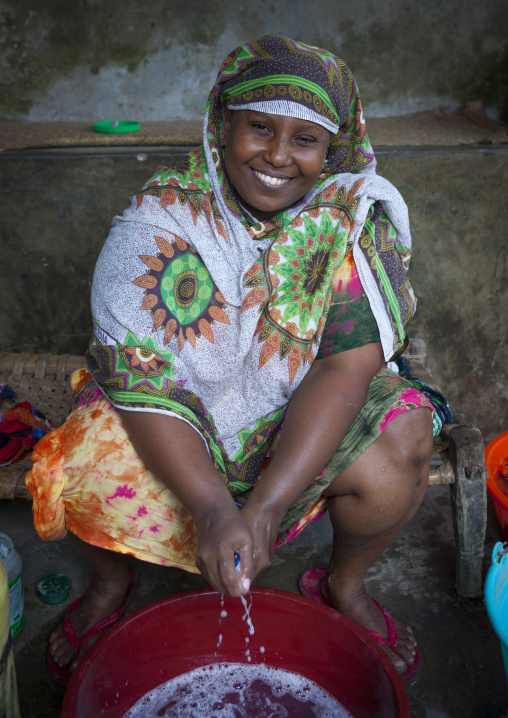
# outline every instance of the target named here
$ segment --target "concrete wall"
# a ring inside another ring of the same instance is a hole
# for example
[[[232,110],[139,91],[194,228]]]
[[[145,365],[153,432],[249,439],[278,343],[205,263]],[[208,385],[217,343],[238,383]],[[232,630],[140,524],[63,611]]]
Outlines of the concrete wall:
[[[409,326],[409,334],[425,339],[429,352],[429,365],[459,418],[479,425],[486,436],[508,430],[508,361],[507,340],[508,318],[508,285],[506,281],[508,266],[508,204],[505,197],[508,184],[508,147],[500,148],[463,148],[411,150],[378,153],[379,172],[396,185],[403,195],[409,207],[414,247],[410,276],[418,299],[417,313]]]
[[[378,170],[400,189],[409,206],[414,245],[411,279],[419,301],[417,313],[410,326],[410,335],[422,337],[428,344],[430,366],[460,419],[477,423],[486,435],[508,430],[508,359],[506,331],[508,326],[507,225],[508,148],[462,148],[378,150]],[[128,148],[115,150],[72,150],[0,153],[0,173],[4,180],[0,204],[0,243],[2,250],[0,276],[3,316],[0,325],[0,350],[83,354],[92,331],[89,298],[94,264],[109,229],[111,218],[126,206],[126,198],[147,180],[157,166],[173,159],[167,149],[139,151]]]
[[[508,16],[506,0],[490,0],[486,3],[471,0],[229,0],[1,0],[0,5],[0,119],[22,118],[39,121],[121,119],[152,120],[201,119],[208,93],[223,58],[240,43],[268,32],[276,32],[333,50],[349,64],[359,81],[367,117],[410,113],[440,106],[453,111],[466,100],[482,99],[493,117],[506,116],[508,87]]]

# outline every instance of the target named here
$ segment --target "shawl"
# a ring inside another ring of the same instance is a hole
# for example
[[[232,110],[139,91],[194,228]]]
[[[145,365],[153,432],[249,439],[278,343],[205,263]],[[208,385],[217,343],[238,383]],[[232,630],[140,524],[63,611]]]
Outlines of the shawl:
[[[359,277],[379,328],[386,361],[401,353],[406,339],[404,325],[414,312],[415,300],[406,275],[411,243],[406,205],[395,188],[375,172],[375,157],[367,135],[357,84],[348,66],[329,52],[279,36],[267,35],[236,49],[224,61],[209,96],[204,122],[203,143],[173,168],[160,167],[121,215],[117,216],[97,262],[92,289],[93,338],[86,359],[95,382],[115,406],[134,411],[153,411],[180,418],[194,427],[203,438],[214,463],[234,495],[254,483],[291,398],[317,355],[331,299],[333,276],[351,246]],[[288,102],[290,114],[314,118],[338,129],[329,146],[325,166],[315,186],[296,205],[263,223],[245,213],[225,171],[220,140],[225,102],[234,109],[258,102],[280,114]]]

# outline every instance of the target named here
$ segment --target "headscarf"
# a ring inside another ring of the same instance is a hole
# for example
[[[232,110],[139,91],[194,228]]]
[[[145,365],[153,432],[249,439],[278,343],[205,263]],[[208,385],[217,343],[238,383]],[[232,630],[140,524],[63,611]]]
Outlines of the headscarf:
[[[203,143],[174,168],[159,168],[121,217],[116,217],[96,267],[91,298],[96,334],[88,353],[88,363],[96,382],[114,404],[127,409],[165,413],[185,420],[201,433],[218,470],[239,488],[254,480],[289,401],[314,360],[324,331],[335,272],[351,246],[359,277],[377,322],[386,360],[401,350],[405,339],[404,324],[414,311],[414,298],[402,264],[409,258],[410,238],[406,206],[394,186],[375,174],[375,160],[366,131],[357,85],[349,68],[333,54],[280,36],[268,35],[239,47],[225,59],[209,96],[203,131]],[[243,211],[226,172],[220,143],[224,103],[235,107],[260,101],[278,112],[298,113],[339,127],[330,144],[326,166],[314,187],[295,205],[262,223]]]
[[[221,157],[220,139],[223,120],[223,107],[226,103],[232,110],[248,108],[273,114],[282,114],[319,123],[335,134],[328,148],[326,170],[328,174],[355,172],[369,168],[372,173],[375,166],[374,154],[368,138],[356,81],[350,69],[344,62],[327,51],[275,35],[268,35],[238,48],[225,59],[208,99],[205,144],[207,139],[216,165]],[[238,216],[242,214],[221,163],[218,173],[220,191],[230,209]]]

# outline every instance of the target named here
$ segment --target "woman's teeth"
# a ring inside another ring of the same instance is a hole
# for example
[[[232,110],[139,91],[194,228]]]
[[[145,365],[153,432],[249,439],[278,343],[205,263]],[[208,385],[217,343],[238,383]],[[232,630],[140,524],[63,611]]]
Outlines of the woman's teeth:
[[[268,176],[258,171],[254,170],[254,174],[262,181],[267,184],[274,186],[280,186],[287,183],[290,179],[284,179],[273,177]]]

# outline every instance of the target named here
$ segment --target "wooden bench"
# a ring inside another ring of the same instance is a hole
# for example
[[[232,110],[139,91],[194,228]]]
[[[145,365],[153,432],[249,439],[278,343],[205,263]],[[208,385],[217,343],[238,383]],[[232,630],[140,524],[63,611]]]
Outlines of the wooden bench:
[[[445,426],[435,441],[429,473],[429,485],[445,484],[450,486],[452,514],[456,545],[456,588],[459,595],[465,599],[482,595],[482,564],[486,523],[486,510],[487,506],[486,485],[487,473],[484,462],[484,450],[482,434],[476,426],[451,424]],[[85,366],[84,358],[80,356],[39,354],[17,354],[0,352],[0,382],[10,385],[16,392],[16,402],[28,401],[39,410],[56,426],[61,425],[68,414],[72,399],[72,394],[69,377],[75,369]],[[19,498],[32,500],[23,478],[33,463],[27,458],[15,464],[0,468],[0,499],[12,499]],[[432,376],[426,368],[426,348],[423,340],[411,339],[406,355],[410,362],[411,373],[426,382],[435,386]]]

